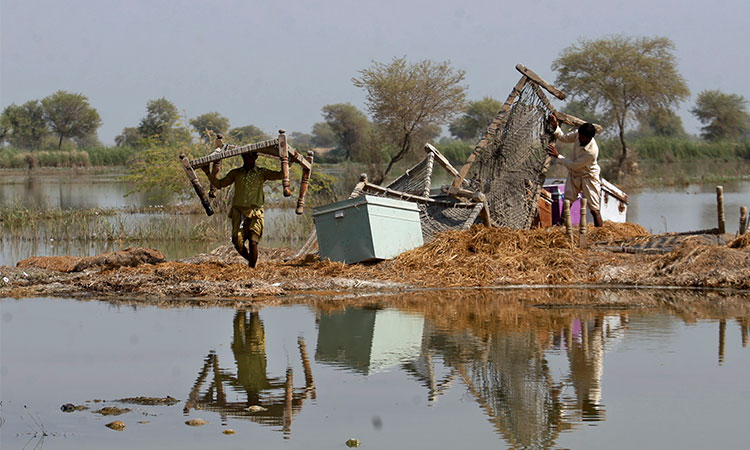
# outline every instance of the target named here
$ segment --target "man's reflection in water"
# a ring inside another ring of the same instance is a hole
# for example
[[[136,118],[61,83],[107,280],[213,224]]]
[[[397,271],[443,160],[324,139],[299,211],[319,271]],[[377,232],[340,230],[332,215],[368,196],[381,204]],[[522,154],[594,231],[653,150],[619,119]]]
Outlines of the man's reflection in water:
[[[266,425],[280,426],[286,437],[289,437],[293,418],[301,409],[305,400],[316,396],[314,381],[304,339],[299,336],[298,344],[305,377],[305,387],[295,390],[293,386],[293,371],[291,367],[287,369],[284,377],[268,377],[267,370],[266,343],[264,326],[257,311],[238,310],[234,317],[233,328],[232,349],[237,370],[236,375],[220,367],[218,357],[212,350],[206,358],[184,408],[184,412],[188,414],[191,409],[202,409],[218,412],[224,425],[227,418],[242,418]],[[225,386],[235,392],[244,394],[245,400],[236,402],[227,401]],[[210,372],[213,372],[213,380],[202,390]]]
[[[267,365],[265,331],[263,323],[260,318],[258,312],[253,311],[248,314],[244,311],[239,311],[234,315],[233,326],[233,338],[231,347],[235,358],[237,369],[237,379],[246,391],[248,407],[254,405],[258,405],[261,391],[282,387],[284,383],[279,383],[279,379],[274,379],[273,382],[268,379],[266,369]]]
[[[507,314],[514,319],[508,322],[487,320],[481,327],[462,326],[460,318],[448,323],[426,319],[420,357],[403,365],[404,369],[420,380],[428,390],[428,402],[435,402],[451,385],[454,379],[459,379],[475,399],[496,429],[514,448],[548,448],[554,445],[560,432],[573,427],[576,422],[604,420],[601,386],[604,353],[607,342],[618,339],[627,325],[627,316],[607,315],[599,313],[581,315],[549,312],[534,318],[525,318],[526,323],[520,323],[518,314]],[[551,369],[550,362],[551,352],[567,359],[568,370],[560,374],[561,365]],[[497,316],[508,313],[502,310]],[[474,312],[467,312],[469,318]]]
[[[567,356],[569,361],[570,371],[569,379],[575,390],[576,404],[576,410],[581,412],[583,420],[588,421],[604,420],[604,411],[601,407],[602,394],[601,389],[601,379],[603,371],[604,339],[602,322],[607,319],[600,315],[590,320],[575,318],[565,330]]]

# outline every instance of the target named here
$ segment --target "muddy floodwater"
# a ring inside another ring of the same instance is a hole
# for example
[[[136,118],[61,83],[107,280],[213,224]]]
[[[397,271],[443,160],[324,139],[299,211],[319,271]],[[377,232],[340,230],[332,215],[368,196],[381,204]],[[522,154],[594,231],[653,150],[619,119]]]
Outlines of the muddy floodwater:
[[[671,292],[646,304],[604,306],[619,293],[596,290],[586,294],[588,306],[535,306],[533,298],[521,305],[512,291],[435,291],[431,302],[415,301],[413,296],[373,297],[345,302],[320,299],[305,304],[236,308],[159,308],[142,303],[46,299],[0,300],[0,446],[3,450],[30,448],[78,449],[82,448],[137,449],[274,448],[325,449],[345,448],[348,439],[357,439],[363,448],[548,448],[552,449],[651,448],[746,448],[750,386],[749,309],[747,297],[701,300],[701,294]],[[139,396],[177,399],[177,403],[143,404],[126,400]],[[115,416],[97,413],[106,407],[127,408],[131,411]],[[119,432],[104,425],[120,420],[126,427]],[[186,425],[192,419],[203,419],[205,426]]]

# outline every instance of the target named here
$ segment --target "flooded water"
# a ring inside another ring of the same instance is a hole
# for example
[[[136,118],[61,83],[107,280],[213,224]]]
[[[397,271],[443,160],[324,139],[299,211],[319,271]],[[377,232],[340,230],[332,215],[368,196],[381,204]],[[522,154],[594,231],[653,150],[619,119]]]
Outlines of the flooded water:
[[[133,189],[115,173],[94,174],[65,172],[55,175],[29,175],[14,172],[3,176],[0,182],[0,208],[16,204],[32,207],[40,207],[70,209],[143,207],[158,206],[159,202],[143,194],[125,195]],[[653,233],[692,231],[717,227],[715,184],[673,188],[648,189],[629,193],[628,221],[640,224]],[[5,239],[0,239],[0,265],[11,265],[31,256],[53,256],[62,255],[85,256],[117,250],[135,245],[143,245],[159,249],[171,260],[209,251],[220,245],[226,245],[228,240],[180,242],[60,242],[53,236],[41,236],[32,240]],[[266,208],[266,228],[261,245],[268,247],[297,247],[302,245],[310,227],[309,219],[300,219],[293,214],[291,199],[288,208]],[[217,214],[210,219],[203,215],[187,215],[165,214],[154,207],[154,213],[122,213],[113,219],[134,226],[155,226],[167,222],[176,226],[189,227],[196,223],[206,222],[215,227],[228,227]],[[727,231],[734,232],[738,227],[740,206],[750,206],[750,181],[726,183],[724,188]],[[437,176],[433,181],[435,188],[447,181]],[[294,232],[288,231],[291,224]]]
[[[703,185],[692,185],[685,187],[669,187],[657,189],[648,189],[629,195],[628,216],[628,221],[640,224],[653,233],[694,231],[713,228],[717,228],[717,213],[716,184],[707,184]],[[724,193],[725,220],[727,232],[736,232],[739,227],[740,206],[750,207],[750,181],[723,183]]]
[[[124,175],[116,172],[96,173],[83,172],[79,174],[66,169],[57,174],[50,174],[40,175],[15,172],[7,172],[3,174],[0,183],[0,207],[16,204],[20,204],[30,208],[34,207],[68,209],[113,208],[132,206],[140,207],[157,205],[161,202],[141,193],[128,194],[133,190],[133,186],[125,182],[120,178]]]
[[[346,306],[341,301],[260,309],[196,308],[160,309],[156,307],[59,299],[0,300],[0,446],[4,449],[41,448],[302,448],[307,449],[344,448],[348,438],[360,439],[363,448],[592,448],[744,448],[746,441],[747,405],[750,400],[749,306],[746,299],[726,299],[715,303],[695,301],[680,306],[678,293],[640,309],[542,308],[518,305],[515,293],[472,292],[459,299],[456,293],[431,293],[426,298],[379,298]],[[145,406],[115,401],[138,396],[163,397],[170,395],[180,401],[172,406]],[[116,417],[92,412],[105,406],[129,407],[132,411]],[[88,406],[88,411],[63,412],[60,408],[65,403]],[[117,419],[125,422],[125,431],[112,431],[104,425]],[[191,418],[202,418],[209,424],[192,428],[184,423]],[[592,293],[596,300],[609,301],[618,293]],[[227,427],[236,431],[235,435],[221,434]]]

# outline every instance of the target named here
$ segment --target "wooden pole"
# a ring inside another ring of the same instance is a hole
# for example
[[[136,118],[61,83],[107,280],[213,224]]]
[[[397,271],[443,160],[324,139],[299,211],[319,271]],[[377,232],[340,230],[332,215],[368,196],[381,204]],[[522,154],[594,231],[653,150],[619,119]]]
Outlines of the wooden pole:
[[[745,234],[747,229],[748,209],[746,206],[741,206],[740,210],[739,235],[743,235]]]
[[[568,237],[569,242],[573,243],[573,232],[571,220],[570,211],[571,204],[570,200],[565,199],[563,202],[563,221],[565,225],[566,233]]]
[[[299,215],[303,214],[305,196],[308,187],[311,170],[303,167],[299,194],[295,213]],[[307,156],[305,159],[312,165],[314,153],[313,151],[308,151]]]
[[[279,132],[279,157],[281,160],[281,169],[283,176],[282,182],[283,190],[283,195],[287,197],[291,196],[289,176],[289,160],[285,130],[281,129]]]
[[[586,225],[587,203],[587,198],[582,198],[581,201],[580,213],[579,228],[579,248],[587,248],[587,239],[586,232],[587,234]]]
[[[723,195],[723,186],[716,186],[717,204],[718,226],[718,232],[720,235],[726,233],[725,226],[724,198]]]
[[[538,84],[560,100],[564,100],[566,98],[566,94],[554,86],[544,80],[537,74],[523,65],[524,64],[517,64],[516,69],[522,74]]]

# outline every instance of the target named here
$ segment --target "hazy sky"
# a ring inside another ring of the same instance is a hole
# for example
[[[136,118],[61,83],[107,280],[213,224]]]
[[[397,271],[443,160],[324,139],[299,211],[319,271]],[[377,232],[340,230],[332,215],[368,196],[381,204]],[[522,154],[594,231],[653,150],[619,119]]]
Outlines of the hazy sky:
[[[42,98],[60,89],[85,94],[103,118],[98,137],[109,145],[125,126],[137,126],[149,99],[166,97],[190,118],[214,110],[229,118],[233,127],[254,124],[273,134],[280,128],[309,133],[314,122],[320,121],[322,105],[349,101],[364,110],[364,94],[350,80],[373,61],[388,62],[394,57],[406,56],[409,60],[450,60],[454,67],[465,70],[470,100],[490,96],[503,100],[520,76],[513,67],[521,62],[551,82],[556,77],[549,67],[561,50],[581,38],[592,39],[618,33],[668,37],[675,43],[680,73],[685,77],[692,94],[679,110],[688,132],[697,133],[700,125],[688,112],[700,90],[716,89],[750,98],[750,54],[747,41],[750,7],[749,0],[719,0],[699,2],[662,0],[596,1],[507,1],[383,0],[377,1],[227,0],[202,2],[193,0],[0,0],[0,107]]]

